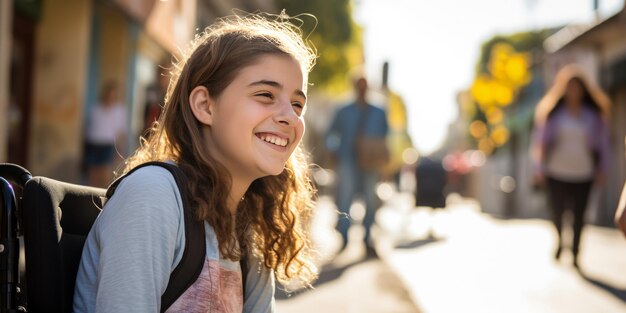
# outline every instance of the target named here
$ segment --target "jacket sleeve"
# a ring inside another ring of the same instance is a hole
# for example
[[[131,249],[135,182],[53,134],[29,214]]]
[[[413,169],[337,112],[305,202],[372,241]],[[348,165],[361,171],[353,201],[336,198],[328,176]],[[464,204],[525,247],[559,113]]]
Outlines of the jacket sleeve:
[[[97,224],[95,235],[101,252],[97,266],[96,312],[159,312],[161,297],[167,286],[171,270],[182,247],[176,247],[184,231],[181,231],[182,211],[180,196],[175,182],[167,170],[159,168],[148,167],[139,170],[126,178],[120,184],[114,195],[105,206]]]
[[[248,260],[248,266],[246,280],[243,313],[271,313],[275,312],[275,280],[273,271],[263,265],[262,261],[253,257]]]
[[[555,139],[559,121],[558,113],[557,113],[550,118],[549,118],[542,124],[536,125],[532,135],[532,153],[534,174],[544,174],[544,165],[549,153]]]
[[[610,162],[609,130],[606,124],[601,117],[597,116],[595,120],[595,130],[592,139],[595,143],[595,149],[598,154],[598,170],[608,175],[608,173]]]
[[[533,174],[538,175],[543,175],[543,168],[544,146],[543,142],[544,134],[544,125],[536,125],[532,132],[531,143],[531,152],[530,150],[531,155]]]

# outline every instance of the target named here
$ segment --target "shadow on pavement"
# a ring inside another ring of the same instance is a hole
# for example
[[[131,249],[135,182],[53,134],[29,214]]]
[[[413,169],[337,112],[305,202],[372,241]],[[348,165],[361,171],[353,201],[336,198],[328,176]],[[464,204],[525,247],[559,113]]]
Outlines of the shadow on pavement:
[[[324,284],[335,280],[341,277],[341,275],[350,267],[375,259],[368,257],[356,261],[339,267],[335,267],[332,263],[322,266],[319,277],[313,284],[313,288],[318,287]],[[289,292],[287,291],[281,286],[277,284],[275,296],[276,300],[284,299],[288,299],[293,298],[312,290],[312,288],[307,288]]]
[[[421,239],[410,242],[400,244],[395,246],[396,249],[415,249],[429,244],[438,242],[443,241],[446,239],[444,238],[439,238],[431,236],[430,236],[425,239]]]
[[[583,278],[590,283],[597,287],[606,291],[622,301],[626,303],[626,289],[619,289],[606,283],[591,277],[587,275],[582,272],[579,272],[582,278]]]
[[[315,283],[315,288],[286,294],[277,287],[276,294],[277,311],[284,312],[312,313],[325,312],[366,312],[389,313],[423,313],[413,301],[409,292],[400,277],[381,259],[371,258],[364,258],[344,266],[327,266],[322,268],[319,281]]]

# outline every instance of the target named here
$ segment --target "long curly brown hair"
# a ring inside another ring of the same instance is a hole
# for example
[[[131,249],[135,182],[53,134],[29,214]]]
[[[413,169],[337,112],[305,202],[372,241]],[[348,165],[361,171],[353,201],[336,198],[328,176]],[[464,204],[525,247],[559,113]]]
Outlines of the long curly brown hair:
[[[317,276],[317,270],[312,261],[312,249],[306,233],[307,224],[311,213],[315,191],[309,177],[309,166],[302,148],[298,147],[287,162],[281,175],[258,178],[250,186],[238,207],[235,216],[227,209],[227,196],[230,191],[232,179],[228,170],[208,153],[202,133],[203,126],[194,116],[189,105],[189,93],[197,86],[205,86],[211,95],[219,96],[243,68],[252,65],[265,55],[277,55],[290,56],[299,62],[307,85],[307,77],[315,61],[315,51],[302,37],[300,29],[284,14],[277,16],[254,14],[245,16],[232,16],[220,19],[195,37],[186,55],[174,62],[162,114],[147,134],[141,145],[125,164],[124,173],[144,162],[156,160],[174,160],[187,176],[192,199],[199,220],[205,220],[214,228],[222,256],[236,261],[246,253],[252,253],[263,260],[266,267],[273,269],[278,280],[284,283],[295,280],[307,284]]]

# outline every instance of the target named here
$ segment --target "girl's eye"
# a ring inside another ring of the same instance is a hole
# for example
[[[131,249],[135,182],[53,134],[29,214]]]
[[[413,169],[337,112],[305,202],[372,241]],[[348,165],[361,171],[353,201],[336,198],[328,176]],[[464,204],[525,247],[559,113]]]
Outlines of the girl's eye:
[[[263,92],[263,93],[256,94],[256,96],[262,97],[272,100],[274,99],[274,95],[271,93],[267,92]]]
[[[298,102],[293,102],[292,105],[294,108],[294,112],[295,110],[298,115],[301,115],[304,109],[304,105],[302,103]]]

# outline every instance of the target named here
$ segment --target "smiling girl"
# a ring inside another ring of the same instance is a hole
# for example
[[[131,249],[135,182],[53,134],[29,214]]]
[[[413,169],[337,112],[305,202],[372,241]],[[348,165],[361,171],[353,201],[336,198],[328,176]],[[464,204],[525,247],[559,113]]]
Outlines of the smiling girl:
[[[205,222],[206,261],[198,279],[168,308],[161,307],[161,299],[172,271],[181,259],[185,243],[185,230],[181,194],[170,172],[158,166],[142,167],[124,178],[96,221],[86,241],[77,278],[73,309],[78,312],[158,312],[274,312],[274,277],[283,282],[298,280],[306,284],[316,277],[316,269],[310,259],[310,246],[303,229],[311,210],[313,190],[308,175],[308,167],[300,144],[305,128],[303,117],[306,110],[307,78],[315,59],[314,51],[304,43],[299,29],[283,15],[272,18],[252,14],[246,17],[236,16],[222,19],[208,28],[193,41],[190,52],[174,65],[162,115],[151,130],[149,139],[126,161],[125,174],[139,165],[151,161],[165,161],[177,165],[185,175],[190,199],[197,219]],[[248,260],[244,287],[240,262],[242,258]]]

